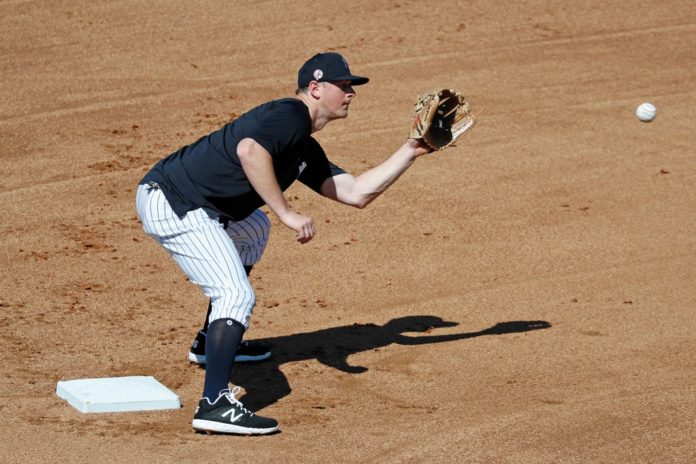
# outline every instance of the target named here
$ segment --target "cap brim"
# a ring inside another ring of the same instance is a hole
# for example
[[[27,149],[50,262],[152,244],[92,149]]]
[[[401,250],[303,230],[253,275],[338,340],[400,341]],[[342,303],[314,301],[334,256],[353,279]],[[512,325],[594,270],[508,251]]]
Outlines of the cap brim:
[[[361,85],[365,84],[369,82],[369,78],[360,76],[348,75],[347,76],[343,76],[330,79],[333,81],[338,81],[347,80],[351,82],[351,85]]]
[[[361,85],[365,84],[369,82],[369,78],[365,77],[355,76],[351,81],[352,85]]]

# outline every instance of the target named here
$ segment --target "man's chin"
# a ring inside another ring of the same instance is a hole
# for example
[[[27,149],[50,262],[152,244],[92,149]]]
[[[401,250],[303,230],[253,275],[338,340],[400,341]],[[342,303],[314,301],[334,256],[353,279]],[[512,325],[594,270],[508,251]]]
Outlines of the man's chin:
[[[335,120],[347,118],[348,114],[348,112],[346,109],[345,111],[335,112],[332,118],[330,119]]]

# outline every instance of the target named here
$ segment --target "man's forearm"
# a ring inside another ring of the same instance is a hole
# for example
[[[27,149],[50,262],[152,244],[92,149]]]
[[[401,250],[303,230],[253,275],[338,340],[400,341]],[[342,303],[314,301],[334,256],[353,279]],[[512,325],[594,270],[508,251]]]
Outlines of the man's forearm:
[[[416,156],[408,146],[404,145],[392,155],[377,166],[366,171],[355,178],[355,182],[354,193],[360,198],[359,203],[364,207],[375,199],[385,191],[414,163]]]

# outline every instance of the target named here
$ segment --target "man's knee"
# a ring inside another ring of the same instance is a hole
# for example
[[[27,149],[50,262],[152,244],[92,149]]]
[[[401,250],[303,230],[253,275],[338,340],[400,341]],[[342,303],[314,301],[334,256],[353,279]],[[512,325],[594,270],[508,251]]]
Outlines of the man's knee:
[[[251,240],[255,243],[256,248],[259,248],[262,253],[264,250],[270,236],[271,222],[265,213],[257,209],[251,214],[246,222],[252,231],[249,235]]]
[[[265,250],[270,235],[271,223],[266,214],[260,210],[256,210],[249,216],[241,221],[229,223],[227,231],[228,235],[232,238],[242,261],[245,266],[252,266],[260,260]]]
[[[238,288],[224,288],[216,295],[211,298],[211,304],[212,308],[209,319],[209,323],[219,319],[233,319],[248,328],[250,318],[256,301],[255,293],[252,287],[249,285]]]

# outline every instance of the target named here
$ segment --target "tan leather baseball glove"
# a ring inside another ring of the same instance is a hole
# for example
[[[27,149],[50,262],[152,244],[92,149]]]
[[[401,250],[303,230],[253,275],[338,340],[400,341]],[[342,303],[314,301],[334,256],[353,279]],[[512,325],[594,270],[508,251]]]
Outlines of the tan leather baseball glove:
[[[415,105],[415,117],[408,138],[421,139],[434,150],[440,150],[452,145],[475,125],[475,119],[464,96],[452,89],[431,90],[418,96]]]

